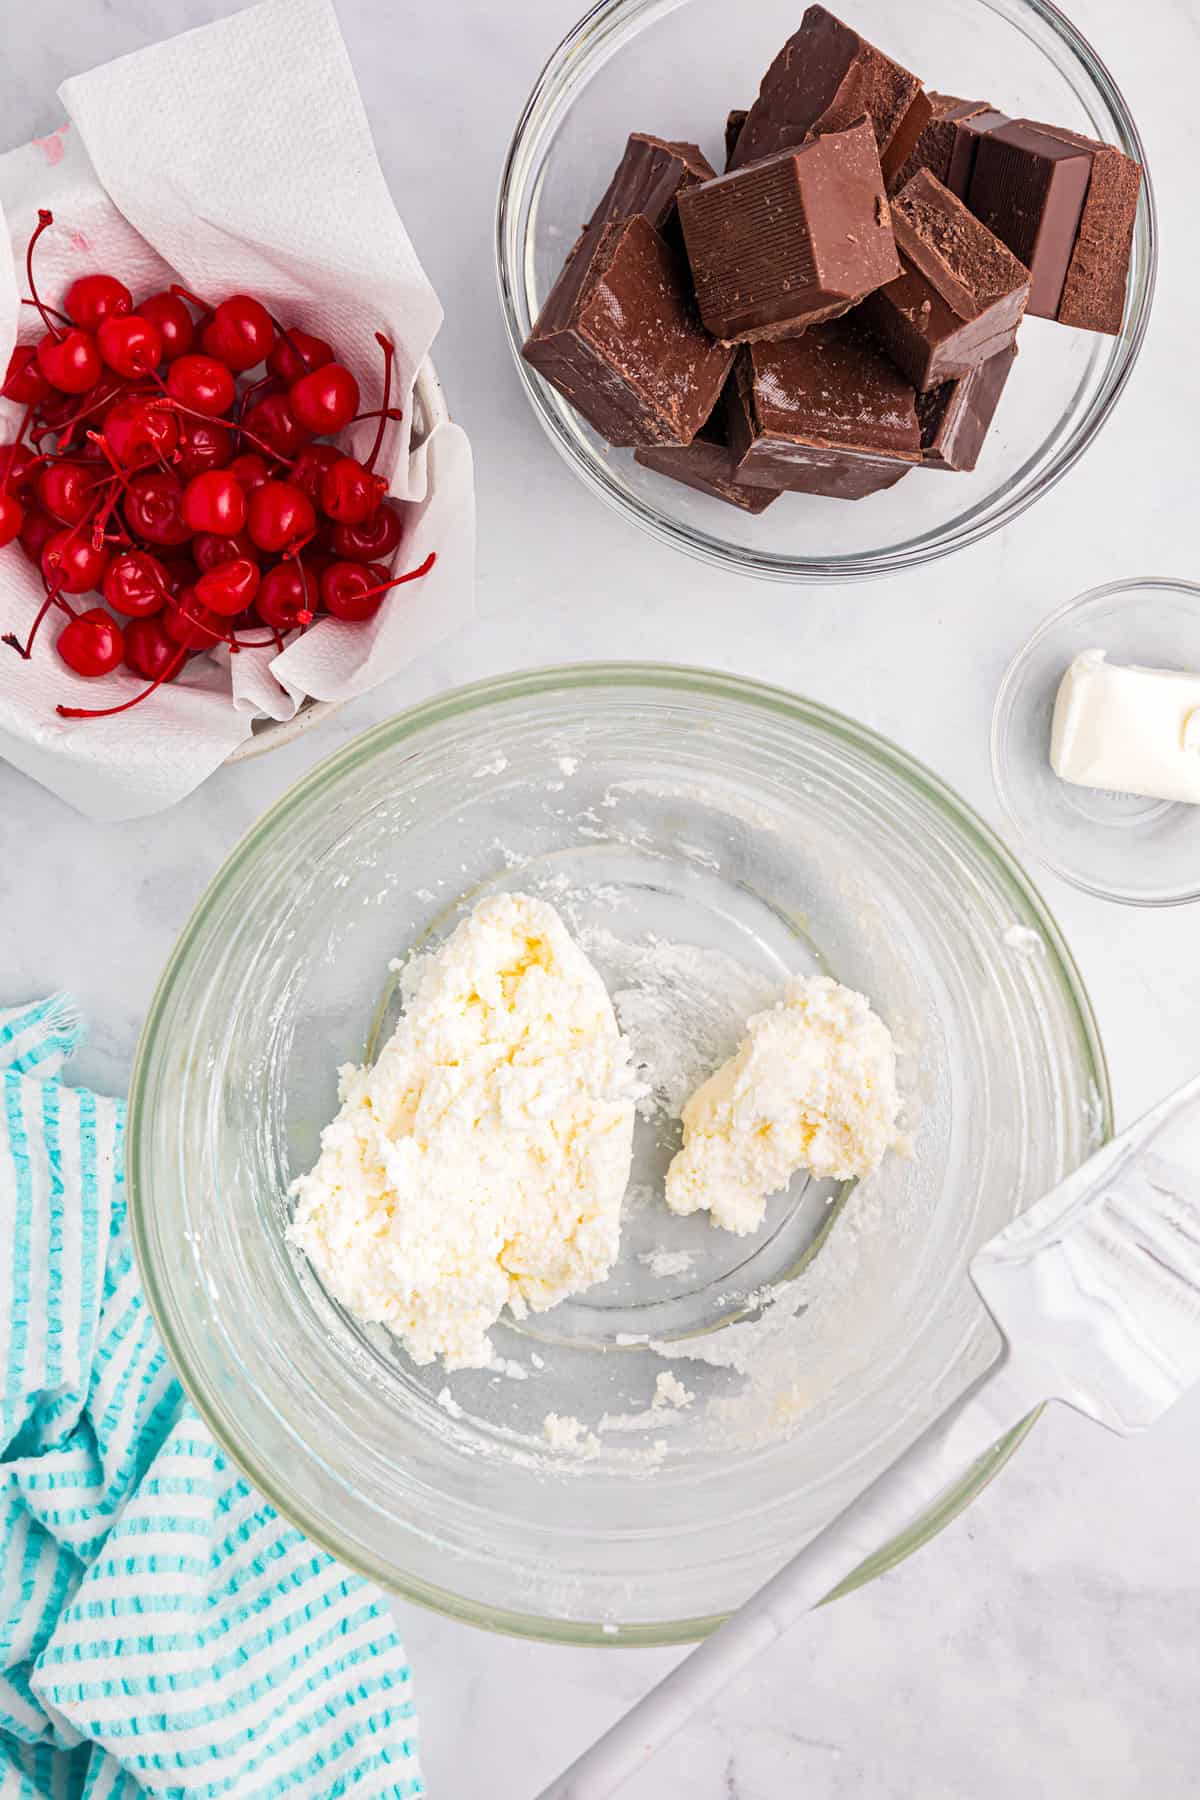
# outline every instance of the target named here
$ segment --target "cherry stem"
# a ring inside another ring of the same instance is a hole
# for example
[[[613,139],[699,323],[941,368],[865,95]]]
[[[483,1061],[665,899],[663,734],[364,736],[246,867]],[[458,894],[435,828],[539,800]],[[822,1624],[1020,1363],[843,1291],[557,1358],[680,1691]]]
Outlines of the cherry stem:
[[[26,306],[40,310],[43,317],[48,313],[63,325],[71,327],[73,323],[67,315],[58,309],[47,306],[27,297],[22,297],[21,306]]]
[[[188,407],[169,392],[164,381],[156,372],[151,372],[162,390],[160,395],[151,397],[146,403],[150,408],[171,410],[182,416],[211,425],[223,425],[237,436],[244,437],[267,457],[289,468],[293,466],[292,460],[283,456],[263,440],[239,423],[210,415]]]
[[[389,411],[395,350],[392,342],[382,332],[376,332],[376,340],[382,350],[384,358],[384,377],[382,405],[374,443],[364,466],[368,472],[373,471],[382,447],[387,421],[391,415]]]
[[[97,409],[107,404],[119,390],[121,383],[107,387],[98,396],[93,393],[87,400],[86,404],[56,428],[43,426],[34,435],[34,440],[40,449],[40,442],[48,433],[57,436],[59,448],[72,439],[76,426]]]
[[[246,387],[240,397],[237,415],[237,428],[241,430],[241,423],[249,406],[261,391],[271,386],[274,378],[269,375],[264,375]]]
[[[436,560],[436,553],[431,551],[424,561],[416,568],[375,587],[364,591],[357,599],[366,599],[385,592],[395,587],[424,577],[433,566]]]
[[[273,315],[268,315],[275,329],[281,338],[283,338],[301,366],[302,372],[307,370],[307,364],[294,339],[291,334],[291,329],[283,325],[280,320]]]
[[[6,633],[0,641],[17,651],[24,661],[30,660],[34,642],[42,624],[52,607],[56,605],[73,619],[77,616],[62,595],[59,585],[49,589],[32,625],[24,647],[14,633]]]
[[[370,409],[357,414],[348,422],[352,424],[375,418],[399,422],[403,417],[402,409],[389,407]]]
[[[33,255],[35,247],[43,232],[53,224],[53,213],[47,209],[40,208],[38,214],[38,223],[29,240],[26,253],[26,273],[34,305],[38,310],[49,333],[56,343],[62,342],[62,335],[50,316],[50,312],[42,302],[38,293],[33,272]]]
[[[180,646],[172,659],[149,685],[131,699],[119,705],[103,709],[85,709],[56,705],[56,711],[61,717],[77,719],[111,716],[124,712],[144,700],[175,673],[187,655],[186,646]]]
[[[172,283],[169,290],[172,295],[181,299],[200,310],[202,317],[201,324],[205,323],[213,316],[215,309],[180,284]]]

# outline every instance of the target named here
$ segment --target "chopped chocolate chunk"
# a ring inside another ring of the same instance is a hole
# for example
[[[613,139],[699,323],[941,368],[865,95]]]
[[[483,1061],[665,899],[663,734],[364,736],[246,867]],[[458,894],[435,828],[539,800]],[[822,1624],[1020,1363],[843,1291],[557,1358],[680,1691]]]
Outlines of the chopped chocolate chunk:
[[[927,168],[939,180],[963,198],[963,191],[950,178],[951,163],[956,141],[956,128],[959,123],[989,111],[987,103],[970,101],[934,92],[927,96],[930,113],[904,162],[891,174],[884,168],[889,192],[897,192],[921,168]]]
[[[734,169],[797,144],[814,134],[843,129],[865,112],[871,118],[880,154],[886,153],[921,91],[920,81],[819,5],[810,5],[797,32],[785,44],[768,71],[736,145],[730,167]]]
[[[748,110],[734,109],[727,114],[724,137],[725,149],[725,171],[730,169],[737,142],[748,116]]]
[[[622,157],[601,200],[568,255],[563,268],[545,300],[531,337],[544,336],[567,322],[604,228],[612,222],[643,214],[654,228],[671,236],[677,232],[676,201],[680,189],[711,178],[716,173],[696,144],[660,139],[644,132],[630,134]]]
[[[922,462],[926,467],[962,472],[973,470],[1017,354],[1016,345],[1005,349],[964,376],[917,396],[916,407],[921,429]]]
[[[1005,245],[927,170],[919,170],[892,202],[893,228],[902,266],[901,276],[869,296],[858,311],[898,367],[922,392],[965,375],[1012,343],[1024,312],[1030,284],[1029,273]]]
[[[886,183],[890,186],[893,178],[909,159],[925,129],[934,118],[935,110],[933,97],[919,89],[886,149],[881,152],[881,163]]]
[[[1062,299],[1066,276],[1078,237],[1092,167],[1092,152],[1066,138],[1017,119],[999,127],[979,140],[968,196],[969,209],[1003,240],[1032,273],[1028,310],[1033,315],[1055,319]]]
[[[1131,248],[1142,179],[1142,167],[1116,148],[1059,128],[1038,125],[1034,128],[1090,151],[1092,158],[1091,176],[1073,252],[1068,267],[1056,318],[1062,323],[1114,335],[1120,332],[1123,319]]]
[[[979,144],[987,136],[1012,122],[1008,116],[992,108],[986,108],[956,121],[949,167],[944,184],[959,198],[967,201],[974,171]]]
[[[752,343],[739,353],[729,397],[729,433],[738,481],[855,500],[895,484],[920,458],[920,435],[914,391],[857,320],[846,318],[809,328],[803,335],[776,343]]]
[[[546,309],[521,353],[612,445],[687,444],[712,412],[730,368],[733,352],[706,333],[695,310],[685,265],[644,216],[607,223],[565,320],[554,317],[546,324]]]
[[[734,477],[733,455],[728,440],[724,407],[719,405],[689,446],[659,446],[637,449],[634,459],[646,467],[677,482],[712,496],[751,514],[760,514],[777,499],[781,490],[739,483]]]
[[[680,216],[702,319],[714,334],[729,341],[781,337],[814,322],[835,317],[900,271],[871,123],[864,117],[852,126],[685,190],[679,198]]]

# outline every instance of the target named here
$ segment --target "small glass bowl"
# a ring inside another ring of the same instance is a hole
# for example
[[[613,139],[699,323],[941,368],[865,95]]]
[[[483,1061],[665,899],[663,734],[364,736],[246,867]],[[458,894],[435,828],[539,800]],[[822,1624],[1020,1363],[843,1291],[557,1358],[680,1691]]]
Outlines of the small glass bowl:
[[[756,518],[636,464],[632,450],[612,449],[519,355],[550,285],[634,129],[699,142],[716,167],[723,166],[722,131],[727,109],[750,104],[765,68],[799,22],[797,0],[747,0],[731,12],[726,0],[601,0],[551,54],[520,117],[502,178],[497,212],[497,277],[506,329],[527,396],[557,450],[591,490],[654,537],[713,564],[760,577],[796,583],[826,583],[907,571],[978,541],[1032,506],[1076,463],[1106,421],[1136,362],[1148,321],[1156,271],[1155,207],[1148,174],[1139,206],[1124,323],[1119,336],[1107,337],[1034,318],[1022,325],[1019,356],[975,472],[918,471],[892,489],[855,503],[789,493]],[[890,0],[854,0],[853,25],[937,89],[988,100],[1014,114],[1048,120],[1118,146],[1145,166],[1145,155],[1130,109],[1097,53],[1050,0],[931,0],[901,9]]]
[[[1077,887],[1105,899],[1141,906],[1177,905],[1200,899],[1200,807],[1080,787],[1060,780],[1049,763],[1051,727],[1058,685],[1074,657],[1088,648],[1103,648],[1114,663],[1200,671],[1200,587],[1173,579],[1139,578],[1100,587],[1077,597],[1044,622],[1008,668],[994,707],[991,744],[994,781],[1005,813],[1024,844],[1047,866]]]

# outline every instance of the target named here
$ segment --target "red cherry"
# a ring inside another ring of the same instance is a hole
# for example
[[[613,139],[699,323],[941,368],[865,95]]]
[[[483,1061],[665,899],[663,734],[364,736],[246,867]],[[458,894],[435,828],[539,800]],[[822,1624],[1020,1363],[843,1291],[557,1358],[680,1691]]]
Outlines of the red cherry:
[[[224,637],[226,628],[223,621],[200,602],[193,587],[185,587],[179,592],[174,604],[162,614],[162,626],[168,637],[176,644],[194,653],[211,648]]]
[[[99,587],[111,558],[111,552],[103,544],[99,547],[70,531],[62,530],[49,537],[42,551],[41,566],[48,587],[72,595],[83,594]]]
[[[268,570],[263,577],[255,601],[255,611],[263,623],[272,629],[285,632],[307,625],[313,617],[318,601],[317,583],[299,566],[298,559],[292,559]]]
[[[0,444],[0,491],[11,493],[19,497],[35,489],[42,464],[27,445],[20,443]]]
[[[155,545],[176,545],[188,541],[193,531],[183,517],[183,487],[174,473],[160,469],[150,469],[133,477],[128,483],[124,501],[124,512],[127,525],[132,533]]]
[[[162,359],[163,346],[161,334],[155,324],[138,313],[105,319],[97,334],[99,350],[104,362],[117,373],[129,379],[140,379],[156,368]]]
[[[275,329],[269,314],[261,302],[246,294],[234,294],[219,304],[204,331],[202,340],[205,351],[238,373],[245,372],[263,360],[275,343]]]
[[[179,440],[180,428],[179,416],[166,407],[137,396],[118,400],[105,415],[102,435],[120,466],[129,470],[144,467],[169,454]]]
[[[99,499],[95,474],[75,464],[64,462],[52,462],[42,470],[37,483],[38,498],[43,508],[53,517],[68,526],[80,525],[95,509]]]
[[[124,630],[126,665],[135,673],[151,681],[173,678],[185,664],[179,646],[168,637],[159,617],[140,617],[132,620]]]
[[[238,558],[205,571],[200,576],[195,587],[196,598],[205,607],[222,617],[231,617],[244,611],[253,601],[260,585],[261,575],[257,563],[247,558]]]
[[[218,416],[227,412],[233,404],[235,393],[234,379],[228,367],[211,356],[188,354],[179,357],[170,364],[167,377],[167,388],[170,395],[184,405],[208,416]]]
[[[312,503],[303,491],[290,482],[272,480],[265,483],[250,495],[247,505],[247,529],[252,540],[261,549],[275,553],[281,552],[307,538],[316,526],[316,515]]]
[[[386,592],[387,572],[381,582],[375,577],[373,565],[343,561],[331,563],[322,576],[320,589],[323,606],[333,617],[349,621],[364,621],[380,609]]]
[[[112,554],[107,546],[94,544],[90,538],[79,535],[77,528],[60,529],[46,539],[41,556],[42,572],[48,586],[67,594],[80,595],[100,588]]]
[[[384,502],[372,517],[360,524],[336,524],[330,534],[331,549],[338,559],[358,562],[383,561],[391,557],[399,545],[403,530],[400,514],[392,504]]]
[[[0,395],[22,406],[35,405],[47,397],[51,389],[37,362],[35,346],[18,344],[11,353]]]
[[[158,328],[163,344],[163,360],[169,363],[189,352],[194,341],[195,330],[192,318],[185,303],[176,295],[163,291],[149,297],[141,303],[138,310],[141,316]]]
[[[121,553],[112,560],[103,578],[102,590],[105,601],[113,610],[132,618],[146,618],[162,610],[169,588],[168,573],[162,562],[147,551],[135,549]]]
[[[291,328],[281,333],[266,362],[268,373],[289,386],[305,374],[332,362],[334,358],[334,348],[326,341],[296,328]]]
[[[129,315],[132,310],[132,296],[129,289],[113,275],[95,272],[78,277],[68,288],[63,308],[73,323],[94,333],[107,320]]]
[[[77,674],[87,677],[97,677],[110,673],[122,662],[125,650],[122,630],[103,608],[96,607],[83,612],[70,620],[56,641],[56,649],[61,659]]]
[[[39,368],[49,384],[63,393],[74,395],[81,394],[94,386],[102,371],[102,362],[95,338],[89,333],[74,328],[57,335],[48,332],[37,344],[36,353]]]
[[[20,501],[9,491],[0,492],[0,548],[5,547],[16,539],[21,532],[25,521],[25,513]]]
[[[187,485],[183,498],[183,518],[191,530],[228,535],[240,531],[246,522],[246,496],[235,478],[225,469],[212,469],[194,477]]]
[[[352,562],[336,562],[326,568],[321,578],[321,598],[326,610],[334,617],[346,621],[363,621],[379,610],[386,593],[391,589],[423,577],[434,564],[436,557],[432,552],[419,567],[396,576],[390,575],[385,565],[376,564],[364,565]]]
[[[176,597],[187,587],[194,585],[198,572],[197,568],[191,557],[187,555],[168,557],[164,554],[161,560],[167,572],[169,590],[171,595]]]
[[[271,478],[269,468],[265,458],[254,452],[243,452],[231,460],[227,466],[247,495]]]
[[[19,530],[19,540],[22,550],[30,562],[40,567],[44,548],[51,538],[57,535],[61,529],[61,524],[39,508],[26,509],[24,521]]]
[[[176,470],[184,480],[189,480],[205,471],[226,468],[233,455],[235,439],[231,428],[212,419],[181,418],[179,422],[180,437],[178,455],[173,459]]]
[[[341,457],[341,452],[334,445],[314,443],[306,446],[297,457],[289,474],[289,479],[306,493],[316,507],[318,503],[323,479],[326,473]]]
[[[340,455],[326,470],[321,483],[320,503],[324,512],[340,524],[359,525],[374,516],[386,492],[386,482],[352,458]]]
[[[353,374],[341,364],[332,361],[302,376],[291,385],[288,395],[291,409],[299,424],[316,436],[336,434],[351,422],[359,408],[359,386]]]
[[[281,393],[270,393],[265,395],[249,406],[242,421],[248,433],[256,440],[264,443],[283,460],[292,460],[307,442],[311,434],[300,426],[292,412],[288,396]]]
[[[203,572],[217,567],[242,557],[257,561],[259,553],[246,532],[242,531],[227,535],[205,532],[198,533],[192,542],[191,551],[197,569]]]

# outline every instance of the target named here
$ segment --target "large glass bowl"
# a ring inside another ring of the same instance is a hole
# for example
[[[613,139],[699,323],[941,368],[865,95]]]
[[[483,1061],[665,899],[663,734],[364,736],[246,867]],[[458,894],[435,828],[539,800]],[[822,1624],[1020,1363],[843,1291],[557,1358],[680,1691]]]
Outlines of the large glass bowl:
[[[1110,1125],[1107,1081],[1090,1008],[1053,920],[1010,856],[952,793],[896,749],[844,718],[781,691],[699,671],[593,664],[508,677],[446,695],[371,731],[309,774],[245,838],[208,890],[178,943],[150,1009],[133,1077],[129,1148],[132,1215],[148,1296],[176,1366],[211,1429],[259,1488],[314,1539],[385,1586],[485,1625],[574,1642],[686,1640],[714,1626],[902,1449],[985,1364],[997,1340],[965,1276],[972,1250],[1097,1148]],[[289,1181],[310,1163],[335,1102],[336,1066],[363,1057],[396,1016],[389,960],[438,940],[483,892],[522,887],[555,900],[598,961],[636,1038],[655,1003],[704,1066],[732,1048],[746,1010],[794,971],[823,969],[870,994],[897,1036],[913,1149],[857,1187],[799,1181],[772,1202],[765,1230],[746,1240],[665,1211],[659,1181],[677,1129],[662,1117],[641,1121],[619,1265],[609,1280],[555,1310],[495,1329],[500,1370],[416,1369],[385,1332],[360,1328],[331,1302],[285,1237]],[[875,1565],[905,1554],[979,1488],[1018,1435]],[[542,1433],[549,1412],[578,1418],[600,1441],[591,1458],[552,1450]],[[657,1375],[669,1368],[696,1397],[684,1412],[651,1408]],[[666,981],[639,987],[648,957]]]
[[[611,0],[600,0],[554,51],[538,79],[518,123],[502,179],[497,216],[498,279],[504,320],[526,393],[556,448],[594,493],[658,538],[711,562],[770,579],[824,583],[906,570],[969,545],[1017,517],[1062,478],[1094,440],[1131,374],[1149,320],[1156,270],[1155,210],[1148,172],[1139,209],[1123,330],[1108,338],[1033,317],[1021,326],[1020,352],[975,472],[966,475],[921,469],[887,491],[856,503],[786,494],[757,519],[639,466],[630,451],[610,448],[518,354],[579,227],[596,204],[631,130],[698,141],[718,169],[723,166],[722,133],[727,110],[750,105],[767,64],[800,22],[795,0]],[[844,13],[865,36],[942,92],[988,100],[1003,111],[1068,127],[1117,146],[1145,165],[1145,154],[1131,113],[1104,62],[1050,0],[929,0],[900,8],[891,0],[853,0]]]

